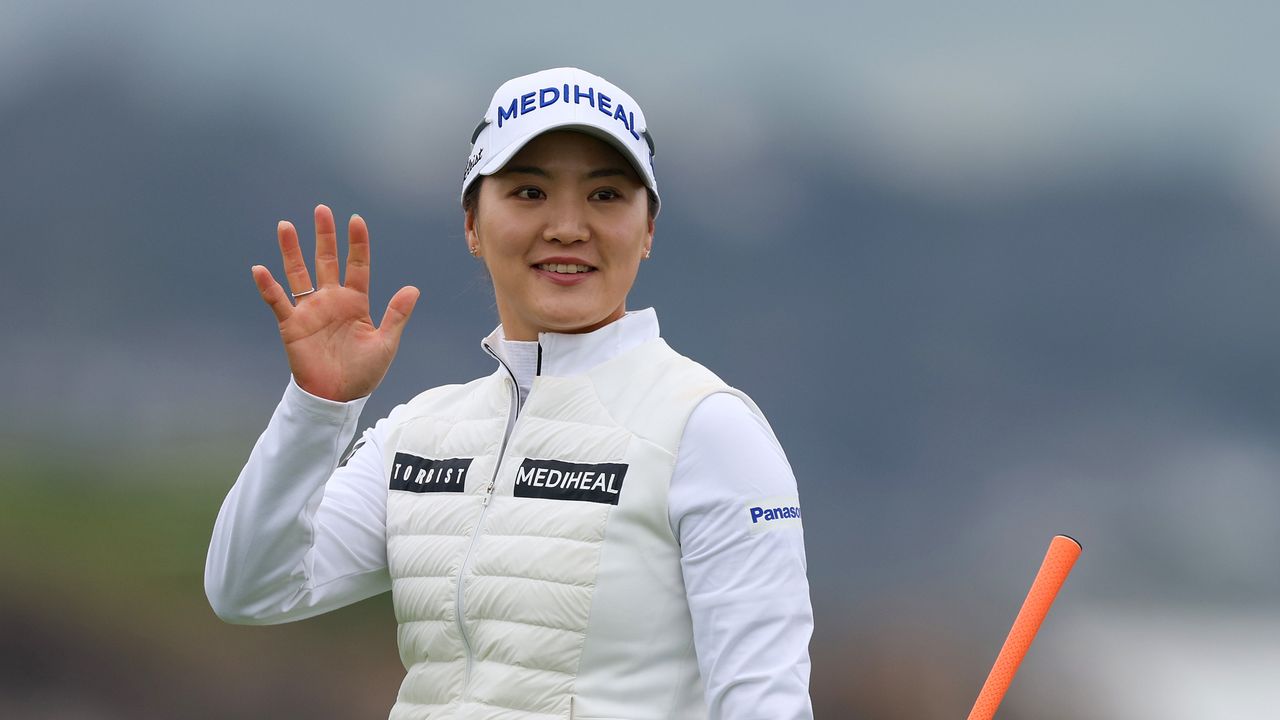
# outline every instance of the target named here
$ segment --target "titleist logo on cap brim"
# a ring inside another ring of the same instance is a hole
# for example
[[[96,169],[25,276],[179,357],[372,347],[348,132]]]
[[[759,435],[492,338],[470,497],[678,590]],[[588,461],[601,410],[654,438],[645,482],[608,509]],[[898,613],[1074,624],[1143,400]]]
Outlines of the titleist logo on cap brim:
[[[479,163],[483,156],[483,148],[480,148],[475,154],[469,157],[466,166],[464,173],[464,182],[466,178]]]

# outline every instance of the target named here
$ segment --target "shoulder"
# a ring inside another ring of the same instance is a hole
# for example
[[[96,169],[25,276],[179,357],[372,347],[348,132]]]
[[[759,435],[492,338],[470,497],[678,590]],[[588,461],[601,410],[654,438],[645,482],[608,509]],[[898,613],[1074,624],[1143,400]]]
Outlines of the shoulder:
[[[764,415],[746,395],[730,388],[724,392],[711,394],[703,398],[690,415],[680,442],[678,456],[680,464],[686,468],[700,468],[703,474],[733,480],[734,486],[743,483],[757,486],[758,490],[772,492],[793,490],[795,482],[788,460],[770,425]]]
[[[774,448],[779,456],[782,452],[773,431],[761,409],[745,391],[730,385],[704,365],[669,348],[672,362],[686,367],[689,377],[702,391],[687,420],[681,441],[681,447],[692,440],[697,448],[720,448],[728,451],[745,440],[754,439]]]
[[[772,430],[762,412],[746,394],[739,390],[726,386],[724,390],[707,395],[697,405],[691,414],[685,430],[686,434],[694,433],[700,437],[715,438],[733,437],[744,434],[755,435],[766,434],[772,437]]]
[[[615,421],[637,435],[653,442],[674,454],[685,426],[694,410],[705,398],[720,393],[740,394],[704,366],[674,351],[661,338],[654,338],[594,368],[587,374],[597,398]]]

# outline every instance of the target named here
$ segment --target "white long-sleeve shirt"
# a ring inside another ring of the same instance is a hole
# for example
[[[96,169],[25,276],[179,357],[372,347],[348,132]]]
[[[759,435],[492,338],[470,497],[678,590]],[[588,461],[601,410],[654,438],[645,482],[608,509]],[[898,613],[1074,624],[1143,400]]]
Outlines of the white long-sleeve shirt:
[[[798,525],[758,534],[744,520],[744,503],[797,495],[795,477],[766,424],[734,395],[715,394],[700,403],[686,425],[669,490],[669,521],[681,547],[681,564],[692,621],[696,651],[712,720],[799,720],[811,717],[808,644],[813,627],[802,534]],[[382,466],[386,419],[366,430],[351,456],[339,467],[342,452],[354,434],[366,397],[341,404],[310,395],[292,381],[221,509],[213,532],[205,572],[206,593],[217,615],[230,622],[268,625],[310,617],[391,590],[386,553],[387,470]],[[499,352],[525,398],[536,371],[538,344],[502,341]],[[648,309],[618,320],[621,342],[656,329],[656,316]]]

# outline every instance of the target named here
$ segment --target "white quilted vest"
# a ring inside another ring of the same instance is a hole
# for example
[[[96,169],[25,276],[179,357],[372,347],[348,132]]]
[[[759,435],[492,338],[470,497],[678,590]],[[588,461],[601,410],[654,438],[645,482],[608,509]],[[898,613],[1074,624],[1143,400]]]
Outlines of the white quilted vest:
[[[731,391],[757,412],[754,403],[656,337],[581,374],[565,377],[538,376],[507,435],[517,394],[506,370],[467,384],[434,388],[401,408],[384,453],[391,477],[387,517],[388,556],[401,657],[407,671],[390,720],[590,720],[691,720],[707,718],[680,566],[680,549],[668,519],[667,496],[679,442],[690,413],[708,394]]]

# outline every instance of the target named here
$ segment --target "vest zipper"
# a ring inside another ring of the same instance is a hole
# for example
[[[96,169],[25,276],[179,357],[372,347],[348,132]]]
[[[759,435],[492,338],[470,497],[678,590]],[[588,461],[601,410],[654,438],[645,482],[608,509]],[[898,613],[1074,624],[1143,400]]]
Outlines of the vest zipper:
[[[518,383],[513,372],[496,352],[486,343],[483,347],[488,354],[495,358],[507,373],[510,380],[511,396],[507,424],[492,475],[484,490],[482,501],[482,507],[458,576],[455,611],[461,638],[466,655],[462,695],[465,700],[469,684],[473,662],[473,650],[465,626],[465,610],[463,588],[463,581],[472,564],[473,553],[487,508],[495,490],[497,476],[504,458],[506,446],[515,426],[520,407]],[[541,346],[539,344],[539,373],[540,371]]]

